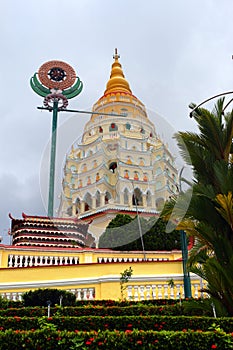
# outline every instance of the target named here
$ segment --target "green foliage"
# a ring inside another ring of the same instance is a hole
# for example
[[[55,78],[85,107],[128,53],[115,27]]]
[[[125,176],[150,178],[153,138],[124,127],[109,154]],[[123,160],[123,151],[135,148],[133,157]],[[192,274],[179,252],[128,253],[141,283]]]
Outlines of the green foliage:
[[[141,316],[133,315],[109,316],[105,315],[103,320],[103,315],[95,316],[89,316],[76,317],[72,316],[52,317],[49,318],[45,317],[40,318],[24,317],[22,318],[18,317],[0,318],[1,325],[1,329],[5,330],[10,328],[14,330],[26,330],[39,329],[50,334],[50,333],[59,329],[61,331],[65,330],[70,331],[74,331],[78,329],[80,331],[97,331],[112,330],[125,331],[128,329],[134,329],[147,330],[152,329],[158,331],[166,330],[175,331],[179,331],[191,329],[195,331],[199,330],[206,331],[213,329],[215,330],[219,329],[224,332],[231,333],[233,326],[233,318],[217,318],[217,326],[213,327],[216,322],[216,318],[212,317],[187,316],[153,315],[147,315]]]
[[[233,345],[232,335],[224,332],[206,332],[187,330],[177,332],[169,331],[163,331],[159,332],[152,330],[145,331],[134,329],[136,330],[127,329],[129,330],[118,332],[118,331],[82,332],[54,331],[49,335],[42,330],[24,332],[9,330],[5,332],[0,332],[1,343],[0,344],[0,350],[10,349],[13,350],[19,350],[23,349],[30,350],[68,350],[77,348],[98,350],[99,349],[110,350],[114,349],[119,350],[137,349],[144,350],[150,349],[177,350],[191,350],[196,349],[203,350],[207,350],[215,348],[220,349],[231,349]]]
[[[100,301],[95,300],[87,305],[80,307],[51,308],[51,315],[56,314],[56,310],[59,310],[59,315],[50,317],[35,317],[40,311],[47,312],[47,307],[41,307],[14,309],[13,311],[19,313],[12,317],[6,317],[9,310],[1,310],[2,316],[5,311],[5,317],[0,317],[0,350],[10,349],[15,350],[69,350],[80,349],[84,350],[91,349],[95,350],[102,349],[107,350],[117,349],[121,350],[136,349],[145,350],[150,349],[181,350],[185,349],[190,350],[196,349],[201,350],[207,350],[215,348],[228,350],[233,348],[233,338],[232,334],[233,318],[193,317],[182,316],[185,307],[178,305],[175,300],[147,300],[140,302],[130,302],[128,306],[115,306],[114,302],[123,305],[127,302],[118,303],[110,300]],[[34,316],[28,317],[19,317],[24,312]],[[159,303],[165,306],[153,306],[152,303]],[[127,279],[131,275],[126,273],[123,277]],[[191,304],[190,300],[181,304]],[[102,301],[106,306],[101,306]],[[166,305],[170,302],[174,305]],[[198,303],[203,301],[194,300]]]
[[[21,301],[17,301],[9,300],[0,296],[0,309],[3,308],[11,308],[16,307],[14,308],[20,307],[18,308],[22,307],[22,303]]]
[[[121,273],[120,282],[121,299],[124,300],[124,292],[127,287],[126,285],[132,276],[133,272],[132,268],[130,267],[129,269],[126,269]]]
[[[99,248],[111,248],[116,250],[127,251],[141,251],[142,247],[141,238],[139,234],[138,222],[137,218],[133,218],[128,215],[119,214],[110,222],[105,231],[101,236],[99,242]],[[169,251],[175,249],[181,249],[180,236],[180,232],[175,230],[170,233],[165,233],[166,222],[159,218],[155,223],[155,217],[148,220],[140,217],[140,222],[142,227],[143,237],[144,244],[145,250],[156,250],[160,251],[162,250]]]
[[[27,292],[22,295],[22,298],[25,306],[47,306],[49,301],[51,306],[53,306],[56,304],[60,304],[60,300],[62,299],[62,305],[67,306],[75,305],[76,298],[74,294],[70,292],[64,291],[66,290],[50,289],[38,289],[36,290]]]
[[[187,197],[192,193],[191,200],[185,216],[179,216],[179,212],[183,215],[185,211],[177,210],[176,220],[180,222],[179,228],[185,230],[187,234],[192,235],[195,239],[195,245],[191,254],[189,262],[189,270],[199,276],[207,282],[207,287],[203,290],[210,295],[215,306],[218,315],[226,315],[233,316],[233,167],[232,156],[233,146],[232,142],[233,134],[233,110],[229,113],[225,114],[223,110],[224,106],[224,99],[219,99],[212,113],[202,108],[196,109],[193,115],[199,129],[199,133],[187,132],[179,132],[176,136],[181,153],[187,164],[191,165],[193,169],[194,179],[193,186],[183,193],[176,199],[169,203],[165,209],[166,216],[171,213],[175,205],[179,209],[187,208]]]

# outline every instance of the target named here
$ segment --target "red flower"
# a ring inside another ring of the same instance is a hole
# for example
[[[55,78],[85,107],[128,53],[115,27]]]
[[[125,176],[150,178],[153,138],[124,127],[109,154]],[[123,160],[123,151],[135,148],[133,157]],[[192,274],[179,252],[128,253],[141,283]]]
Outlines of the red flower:
[[[217,345],[213,344],[211,347],[211,349],[216,349],[217,347]]]
[[[137,343],[138,344],[142,345],[140,344],[142,344],[142,340],[138,340]]]
[[[132,331],[133,330],[128,330],[128,329],[124,332],[127,333],[131,333]]]
[[[132,324],[128,324],[127,327],[131,328],[133,325]]]

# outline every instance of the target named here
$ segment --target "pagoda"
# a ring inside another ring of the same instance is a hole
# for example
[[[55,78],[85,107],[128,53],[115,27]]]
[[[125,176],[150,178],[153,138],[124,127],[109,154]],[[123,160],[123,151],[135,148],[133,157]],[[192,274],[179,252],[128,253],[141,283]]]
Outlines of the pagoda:
[[[115,50],[111,72],[104,94],[93,106],[91,118],[85,125],[81,141],[73,144],[65,162],[64,174],[59,212],[60,217],[78,218],[82,220],[92,220],[89,230],[97,241],[107,225],[117,213],[128,213],[132,215],[149,216],[158,215],[166,200],[171,196],[177,193],[177,170],[175,166],[173,155],[159,137],[153,123],[149,120],[145,106],[138,98],[134,96],[129,84],[124,75],[117,50]]]

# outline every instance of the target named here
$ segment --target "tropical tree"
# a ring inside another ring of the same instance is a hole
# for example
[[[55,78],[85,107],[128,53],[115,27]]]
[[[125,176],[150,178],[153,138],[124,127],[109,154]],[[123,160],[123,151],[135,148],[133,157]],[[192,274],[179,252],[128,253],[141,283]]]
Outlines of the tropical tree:
[[[115,218],[110,222],[105,231],[101,236],[99,242],[99,248],[110,248],[123,251],[142,251],[142,244],[139,232],[137,218],[134,218],[128,215],[121,214],[117,214]],[[140,218],[143,234],[144,250],[170,251],[174,249],[181,249],[180,236],[180,232],[175,230],[168,233],[166,231],[166,222],[160,218],[156,219],[152,217],[150,220]]]
[[[210,295],[219,311],[223,314],[233,315],[233,169],[232,158],[233,148],[232,144],[233,130],[233,111],[224,115],[224,99],[220,99],[212,112],[202,108],[195,109],[193,116],[199,129],[199,133],[187,132],[180,132],[175,136],[182,155],[187,164],[191,166],[193,170],[193,181],[192,186],[171,201],[165,206],[163,215],[168,217],[170,213],[176,209],[176,219],[179,223],[177,229],[185,230],[187,234],[195,237],[195,244],[189,259],[189,270],[197,274],[207,282],[207,287],[204,291]],[[190,203],[185,214],[184,210],[187,200],[191,198]]]

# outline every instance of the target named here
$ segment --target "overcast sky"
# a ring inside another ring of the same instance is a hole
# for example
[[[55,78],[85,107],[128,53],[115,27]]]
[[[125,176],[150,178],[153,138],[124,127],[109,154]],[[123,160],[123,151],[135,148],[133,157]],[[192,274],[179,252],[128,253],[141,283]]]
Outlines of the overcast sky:
[[[44,204],[45,183],[40,184],[40,176],[47,158],[46,146],[50,138],[51,126],[51,113],[37,110],[37,106],[42,106],[43,100],[31,90],[29,83],[30,78],[44,62],[55,59],[64,61],[72,65],[84,84],[83,92],[75,99],[69,101],[69,108],[85,110],[89,110],[103,93],[109,76],[114,48],[117,47],[121,57],[120,61],[132,91],[146,106],[149,110],[158,114],[175,130],[195,130],[195,121],[189,118],[188,103],[199,102],[210,96],[233,88],[233,62],[231,58],[233,51],[233,26],[232,22],[233,4],[231,0],[146,0],[142,1],[132,0],[68,0],[64,1],[54,0],[1,0],[0,36],[1,40],[0,90],[1,124],[0,130],[1,156],[0,181],[0,230],[5,242],[10,223],[7,213],[11,212],[14,217],[21,217],[22,212],[32,215],[46,215],[46,208]],[[60,113],[59,117],[58,154],[58,178],[62,173],[61,166],[66,152],[74,140],[81,135],[84,123],[88,121],[89,116]]]

